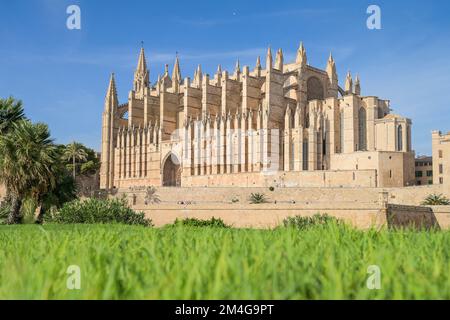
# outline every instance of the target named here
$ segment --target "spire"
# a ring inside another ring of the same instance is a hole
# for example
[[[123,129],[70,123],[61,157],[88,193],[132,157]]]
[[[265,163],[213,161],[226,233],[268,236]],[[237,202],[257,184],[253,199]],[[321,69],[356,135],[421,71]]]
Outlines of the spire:
[[[105,101],[105,110],[107,109],[111,110],[111,107],[117,107],[118,105],[118,99],[116,86],[115,81],[115,77],[114,73],[112,73],[110,79]]]
[[[351,94],[353,91],[353,84],[352,77],[350,71],[348,71],[345,84],[345,90],[347,94]]]
[[[140,53],[139,56],[138,63],[136,71],[138,72],[145,73],[147,70],[147,65],[145,56],[145,52],[144,47],[141,47]]]
[[[300,42],[300,44],[298,50],[297,49],[296,63],[302,65],[302,66],[307,64],[307,58],[306,51],[303,45],[303,42]]]
[[[181,74],[180,70],[179,61],[178,55],[177,54],[175,61],[173,70],[172,75],[172,79],[173,81],[177,81],[179,83],[181,80]]]
[[[180,70],[179,63],[178,55],[177,54],[175,61],[173,70],[172,75],[172,87],[174,92],[178,92],[179,91],[179,87],[181,80],[181,74]]]
[[[267,51],[266,60],[266,70],[271,70],[272,68],[273,61],[272,56],[272,54],[270,46],[269,46]]]
[[[144,91],[144,88],[149,87],[149,72],[147,68],[147,65],[145,56],[145,52],[143,47],[142,45],[139,56],[137,67],[134,76],[134,81],[133,83],[134,91],[142,95]]]
[[[275,63],[275,69],[277,69],[281,71],[283,71],[283,53],[281,47],[277,52]]]
[[[220,63],[217,68],[216,75],[215,74],[216,85],[219,85],[221,81],[222,73],[222,69]]]
[[[337,76],[335,63],[331,51],[330,54],[327,64],[326,71],[328,75],[330,82],[337,82]]]
[[[199,64],[196,71],[195,70],[194,79],[194,83],[198,86],[200,86],[201,85],[202,77],[201,65]]]
[[[165,64],[164,74],[164,78],[165,77],[169,76],[168,65],[169,64]]]
[[[240,63],[239,59],[237,59],[235,67],[234,74],[235,79],[239,81],[240,79],[241,70],[240,67]]]
[[[260,56],[258,56],[256,62],[256,64],[255,69],[260,70],[261,68],[261,61]]]
[[[240,73],[241,69],[240,71],[240,63],[239,59],[237,59],[235,67],[235,73]]]
[[[355,94],[357,95],[361,95],[361,88],[359,76],[360,75],[356,75],[354,89]]]

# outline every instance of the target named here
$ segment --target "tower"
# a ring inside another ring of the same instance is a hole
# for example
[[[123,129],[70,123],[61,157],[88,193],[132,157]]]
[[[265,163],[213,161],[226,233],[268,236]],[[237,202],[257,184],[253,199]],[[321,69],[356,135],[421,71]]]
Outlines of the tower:
[[[117,125],[116,121],[118,105],[118,98],[114,75],[113,73],[110,79],[108,89],[106,94],[104,110],[102,118],[102,145],[101,162],[100,187],[102,189],[110,189],[114,187],[114,149],[117,130]]]
[[[136,93],[138,97],[143,97],[145,88],[149,87],[149,72],[147,68],[147,64],[146,61],[144,48],[142,46],[140,53],[137,67],[135,71],[133,84],[133,88]]]

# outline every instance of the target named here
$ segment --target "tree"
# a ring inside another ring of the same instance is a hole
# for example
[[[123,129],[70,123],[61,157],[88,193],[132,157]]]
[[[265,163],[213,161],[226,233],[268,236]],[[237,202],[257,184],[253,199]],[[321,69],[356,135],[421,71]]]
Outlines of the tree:
[[[82,162],[87,160],[88,155],[86,151],[84,146],[80,143],[76,142],[74,142],[68,145],[67,144],[65,151],[63,155],[63,159],[67,161],[72,161],[73,179],[77,178],[76,177],[76,162],[78,161]]]
[[[20,210],[24,197],[31,196],[38,200],[38,205],[42,206],[43,195],[54,187],[55,183],[55,169],[58,163],[58,154],[52,140],[47,126],[41,123],[33,124],[25,119],[17,122],[13,123],[11,129],[7,134],[0,137],[0,183],[4,183],[10,194],[11,202],[11,209],[7,221],[8,224],[16,224],[21,222]]]
[[[0,134],[3,135],[8,133],[11,129],[14,123],[25,119],[23,106],[21,100],[16,100],[11,97],[6,99],[0,99]]]

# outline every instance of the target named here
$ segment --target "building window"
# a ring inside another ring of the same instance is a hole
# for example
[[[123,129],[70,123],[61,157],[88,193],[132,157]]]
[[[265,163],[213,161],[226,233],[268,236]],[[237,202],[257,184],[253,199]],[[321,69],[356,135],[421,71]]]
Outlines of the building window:
[[[303,170],[308,170],[308,154],[309,150],[308,146],[308,142],[306,139],[303,143]]]
[[[365,108],[361,107],[359,110],[358,115],[359,127],[358,125],[359,131],[359,149],[357,150],[364,151],[367,149],[367,138],[366,121],[367,119],[366,112]]]
[[[428,180],[428,184],[431,185],[433,184],[433,180]]]
[[[423,176],[423,175],[422,171],[416,171],[415,174],[416,177],[419,178]]]
[[[433,175],[433,171],[431,170],[427,170],[427,177],[432,177]]]
[[[324,98],[324,89],[321,81],[316,77],[312,77],[307,80],[307,100],[309,101],[317,99],[319,100],[323,100]]]
[[[443,179],[441,176],[439,179],[439,183],[442,184],[443,184]]]
[[[439,164],[439,174],[443,174],[443,164]]]
[[[401,125],[399,125],[397,129],[397,151],[402,151],[403,149],[403,129]]]
[[[421,181],[419,179],[417,182],[417,185],[421,185]]]
[[[389,173],[390,178],[392,178],[392,170],[390,170]]]
[[[441,150],[438,151],[439,155],[439,158],[443,158],[443,151]]]

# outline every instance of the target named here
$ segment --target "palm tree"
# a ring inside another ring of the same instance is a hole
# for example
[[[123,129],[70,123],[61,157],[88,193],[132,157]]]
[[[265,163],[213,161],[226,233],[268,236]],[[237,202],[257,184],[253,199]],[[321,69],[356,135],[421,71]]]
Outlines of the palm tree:
[[[436,206],[445,205],[450,205],[450,200],[447,198],[442,194],[430,194],[432,195],[428,195],[422,203],[422,205]]]
[[[88,156],[86,151],[84,147],[81,143],[76,142],[70,143],[72,144],[67,145],[65,151],[63,155],[64,160],[68,161],[72,161],[73,169],[73,178],[75,181],[76,173],[76,161],[86,161]]]
[[[42,195],[49,190],[55,185],[55,167],[58,162],[58,156],[55,146],[50,138],[50,134],[47,126],[41,123],[35,124],[25,120],[14,123],[9,133],[0,137],[0,183],[4,183],[10,193],[11,203],[11,210],[7,220],[7,224],[15,224],[21,222],[20,209],[24,198],[28,196],[34,196],[38,201],[38,205],[42,205]]]
[[[11,97],[6,99],[0,99],[0,134],[3,135],[10,131],[14,123],[21,120],[25,119],[23,106],[21,100],[16,100]]]

